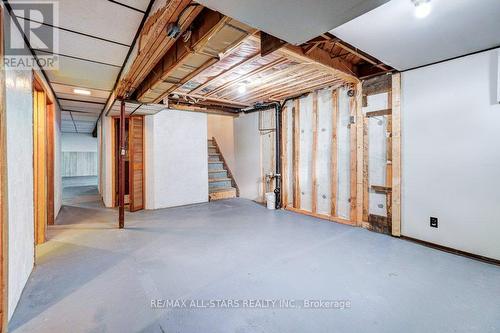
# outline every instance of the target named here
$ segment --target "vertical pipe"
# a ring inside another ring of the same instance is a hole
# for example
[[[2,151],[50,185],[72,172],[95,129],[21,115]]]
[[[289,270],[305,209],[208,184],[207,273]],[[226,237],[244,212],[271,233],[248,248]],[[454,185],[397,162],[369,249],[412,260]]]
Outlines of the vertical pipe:
[[[282,127],[281,120],[281,106],[278,102],[274,104],[275,110],[275,121],[276,129],[275,133],[276,137],[275,141],[276,147],[275,152],[276,164],[275,162],[276,170],[276,187],[274,191],[275,193],[275,208],[280,209],[282,205],[281,200],[281,183],[282,179],[281,162],[281,131]]]
[[[119,190],[119,227],[120,229],[124,228],[124,209],[125,201],[124,203],[125,189],[125,155],[126,151],[125,142],[125,103],[122,99],[121,104],[120,116],[119,141],[119,166],[118,170],[119,178],[118,182]]]

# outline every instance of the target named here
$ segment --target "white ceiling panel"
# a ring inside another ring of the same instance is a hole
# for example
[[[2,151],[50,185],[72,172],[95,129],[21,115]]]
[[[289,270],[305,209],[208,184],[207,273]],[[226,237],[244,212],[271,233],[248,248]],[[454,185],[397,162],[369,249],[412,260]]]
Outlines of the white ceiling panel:
[[[89,89],[85,87],[73,86],[65,85],[54,83],[52,83],[52,86],[55,92],[59,95],[63,95],[71,94],[75,96],[78,96],[74,93],[74,89],[79,89],[77,88],[88,90],[90,91],[91,95],[88,97],[80,95],[79,94],[79,99],[94,99],[92,98],[99,99],[107,99],[111,91],[105,90]]]
[[[146,11],[147,8],[149,3],[149,0],[118,0],[118,2],[123,3],[121,4],[127,5],[140,10],[145,11]]]
[[[490,48],[500,46],[500,0],[431,0],[432,11],[426,18],[420,19],[415,17],[415,7],[410,0],[393,0],[331,31],[336,36],[399,70],[404,70],[444,60]]]
[[[82,61],[63,57],[59,57],[59,70],[47,70],[46,72],[50,80],[62,84],[66,84],[85,87],[93,87],[97,89],[108,90],[112,90],[117,76],[119,72],[119,68]]]
[[[99,37],[130,45],[135,35],[143,16],[141,12],[136,11],[106,0],[66,0],[62,1],[57,1],[59,9],[58,14],[59,23],[56,22],[56,26]],[[49,23],[54,25],[53,22],[44,22]]]
[[[358,16],[363,14],[383,4],[389,0],[285,0],[209,0],[198,0],[199,3],[224,14],[293,44],[301,44],[343,24]]]
[[[57,98],[64,99],[75,99],[75,98],[80,100],[92,102],[106,103],[107,99],[108,98],[101,98],[90,96],[91,97],[75,94],[71,94],[57,93],[56,91],[56,94]]]
[[[51,52],[90,60],[113,65],[120,67],[122,66],[129,48],[129,47],[122,45],[109,42],[62,30],[59,30],[59,41],[57,50],[50,50]],[[40,33],[50,34],[52,28],[45,26],[39,28]],[[24,24],[24,19],[19,19],[20,23]]]

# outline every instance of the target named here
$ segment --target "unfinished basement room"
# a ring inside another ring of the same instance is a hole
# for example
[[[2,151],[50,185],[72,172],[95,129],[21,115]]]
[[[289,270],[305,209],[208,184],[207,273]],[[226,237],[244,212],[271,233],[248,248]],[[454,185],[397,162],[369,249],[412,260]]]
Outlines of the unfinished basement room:
[[[281,332],[395,333],[500,332],[500,0],[2,0],[0,7],[0,230],[0,332],[208,333]]]

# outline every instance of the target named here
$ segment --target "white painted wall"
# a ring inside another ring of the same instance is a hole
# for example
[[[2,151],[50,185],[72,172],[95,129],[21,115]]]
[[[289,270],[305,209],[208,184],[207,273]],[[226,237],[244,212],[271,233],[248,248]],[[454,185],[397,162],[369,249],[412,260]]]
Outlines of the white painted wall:
[[[234,117],[230,116],[215,115],[209,114],[207,116],[207,134],[209,139],[215,137],[218,144],[221,150],[226,162],[232,171],[235,167],[234,128]]]
[[[235,146],[235,162],[236,167],[232,170],[234,174],[236,182],[240,190],[240,197],[257,201],[261,201],[262,183],[260,160],[260,144],[259,123],[259,117],[258,112],[247,114],[243,114],[234,120]]]
[[[33,197],[33,128],[32,124],[33,110],[32,83],[32,71],[18,71],[6,70],[7,149],[8,197],[9,220],[8,231],[9,236],[8,243],[9,248],[8,269],[8,316],[10,320],[18,302],[23,289],[34,265],[34,230]]]
[[[113,207],[113,198],[112,179],[113,175],[112,156],[112,130],[112,117],[102,117],[99,122],[99,123],[102,128],[102,138],[101,136],[102,143],[102,166],[99,173],[99,181],[101,185],[100,193],[104,203],[105,207]],[[101,137],[100,130],[97,135]]]
[[[199,203],[208,201],[208,168],[207,145],[207,114],[173,110],[166,110],[155,115],[146,117],[146,129],[145,133],[146,151],[146,209],[157,209]]]
[[[403,73],[402,80],[402,229],[403,235],[500,260],[500,175],[500,106],[495,100],[497,87],[498,49]],[[439,229],[429,228],[429,216],[439,217]]]
[[[63,152],[97,152],[98,146],[98,139],[93,137],[91,134],[83,133],[62,133],[61,137],[62,149]]]

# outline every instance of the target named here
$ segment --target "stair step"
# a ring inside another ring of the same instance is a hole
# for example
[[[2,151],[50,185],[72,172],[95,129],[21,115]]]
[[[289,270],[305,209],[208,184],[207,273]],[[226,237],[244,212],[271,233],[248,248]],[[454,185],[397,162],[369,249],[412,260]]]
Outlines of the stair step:
[[[232,186],[232,182],[231,179],[224,179],[220,180],[209,180],[209,189],[218,188],[228,188]]]
[[[224,177],[226,178],[217,178],[209,179],[209,182],[218,182],[231,181],[231,178],[230,178]]]
[[[232,187],[228,187],[226,188],[216,188],[210,189],[209,200],[212,201],[227,199],[236,197],[236,189]]]

